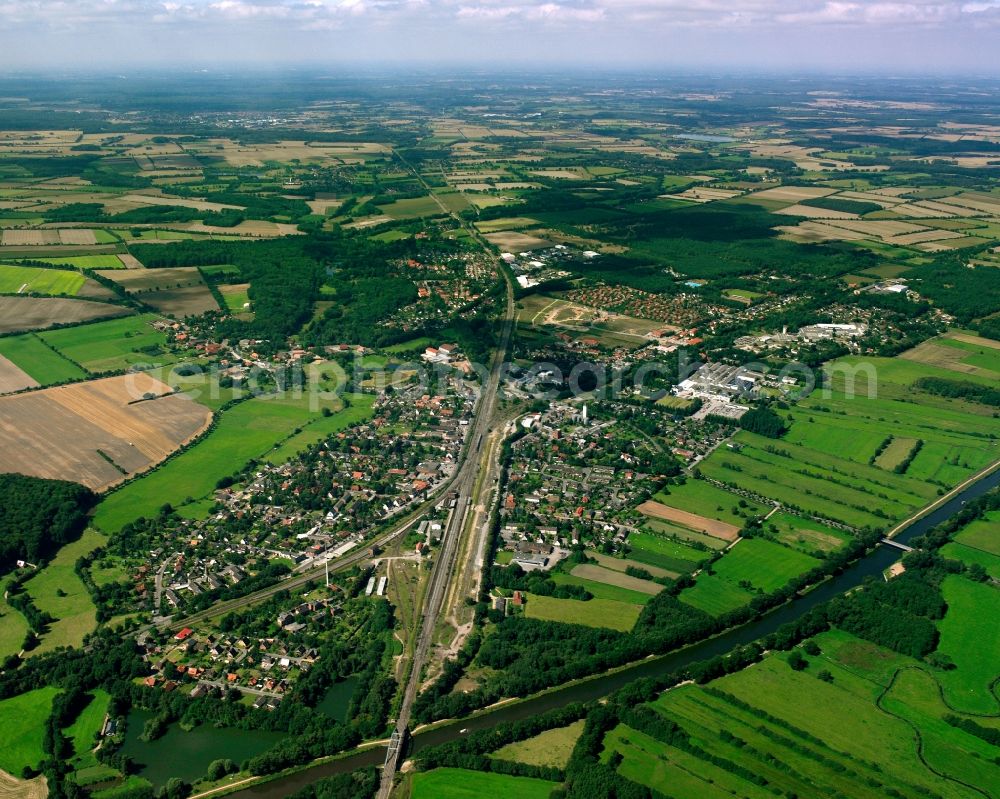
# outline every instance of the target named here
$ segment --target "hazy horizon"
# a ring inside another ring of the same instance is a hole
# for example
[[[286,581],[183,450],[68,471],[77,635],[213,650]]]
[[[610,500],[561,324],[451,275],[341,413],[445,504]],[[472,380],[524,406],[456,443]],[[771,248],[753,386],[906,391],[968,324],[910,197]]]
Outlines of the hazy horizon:
[[[1000,0],[872,2],[810,0],[790,5],[772,0],[666,0],[565,0],[561,2],[474,0],[82,0],[78,1],[0,0],[2,65],[5,72],[71,69],[76,71],[174,67],[316,67],[397,68],[408,65],[431,69],[452,67],[494,69],[618,69],[692,71],[926,75],[967,73],[985,76],[1000,75]]]

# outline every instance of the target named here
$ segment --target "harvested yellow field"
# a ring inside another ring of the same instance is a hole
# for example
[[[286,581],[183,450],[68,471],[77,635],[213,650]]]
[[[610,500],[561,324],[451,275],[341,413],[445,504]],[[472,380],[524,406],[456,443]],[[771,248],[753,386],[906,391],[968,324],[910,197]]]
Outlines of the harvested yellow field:
[[[929,218],[953,218],[958,215],[955,211],[955,208],[926,201],[912,203],[908,203],[897,205],[893,208],[894,212],[904,217],[920,219]]]
[[[970,355],[968,351],[937,343],[931,339],[897,356],[904,359],[945,369],[959,373],[974,375],[991,378],[1000,381],[1000,373],[971,364],[961,362]]]
[[[71,229],[62,229],[58,231],[61,244],[68,245],[94,245],[97,243],[94,231],[90,229],[80,228],[75,228]]]
[[[134,256],[129,254],[118,254],[118,258],[126,269],[142,269],[146,267]]]
[[[926,252],[940,252],[953,250],[968,247],[980,247],[989,244],[991,240],[972,236],[962,236],[964,237],[937,241],[927,242],[914,245],[915,248]]]
[[[304,141],[285,141],[245,145],[226,139],[208,139],[189,146],[190,151],[203,156],[222,159],[232,166],[263,166],[267,161],[289,162],[297,159],[302,162],[333,162],[355,163],[371,157],[385,156],[390,151],[384,145],[373,143],[312,143]]]
[[[788,239],[805,243],[839,240],[848,241],[863,240],[867,238],[864,234],[830,226],[820,222],[806,221],[797,226],[780,226],[775,229],[781,232]]]
[[[838,219],[855,220],[859,219],[858,215],[853,213],[798,204],[774,211],[777,214],[819,219]]]
[[[42,775],[29,780],[19,779],[4,771],[0,770],[0,799],[44,799],[48,794],[46,778]]]
[[[0,242],[4,246],[48,246],[60,244],[59,230],[4,230]]]
[[[913,233],[885,238],[886,243],[895,244],[905,246],[928,242],[939,241],[949,239],[964,238],[965,234],[958,231],[954,231],[934,229]]]
[[[582,170],[564,169],[541,169],[539,170],[532,170],[529,174],[547,178],[571,180],[584,180],[587,176]]]
[[[135,193],[125,195],[120,199],[140,205],[162,205],[182,207],[204,211],[243,210],[242,206],[210,202],[203,200],[176,197],[160,194],[141,194]]]
[[[312,213],[322,216],[326,215],[329,210],[338,208],[343,204],[344,200],[340,199],[317,199],[306,201]]]
[[[150,468],[205,429],[211,420],[211,412],[184,395],[174,394],[168,385],[145,373],[138,372],[120,376],[0,398],[0,448],[5,454],[0,469],[5,472],[16,472],[45,478],[74,480],[98,491],[103,490],[133,474]]]
[[[485,234],[485,238],[492,244],[507,252],[517,253],[546,248],[552,245],[549,241],[513,231],[503,231]]]
[[[720,200],[729,199],[740,195],[742,192],[735,190],[720,189],[703,187],[694,187],[677,194],[661,195],[666,198],[691,201],[701,203],[705,203]]]
[[[641,578],[634,577],[617,570],[613,570],[600,565],[592,564],[580,564],[571,571],[572,576],[619,587],[651,595],[659,594],[665,588],[658,583]]]
[[[906,222],[886,220],[886,221],[865,220],[851,221],[845,220],[829,222],[831,226],[863,234],[867,237],[879,238],[906,235],[926,231],[927,227]]]
[[[891,208],[905,201],[899,197],[893,197],[873,192],[853,191],[844,191],[837,195],[838,198],[868,202],[872,202],[880,205],[884,208]]]
[[[674,522],[690,529],[728,541],[735,541],[739,536],[739,528],[729,523],[705,517],[679,509],[671,507],[649,499],[637,508],[640,513],[653,518]]]
[[[798,202],[805,199],[812,199],[836,193],[834,189],[808,186],[781,186],[753,193],[752,197],[756,198],[780,201],[787,201]]]
[[[56,297],[0,296],[0,333],[44,329],[58,323],[65,324],[126,315],[130,314],[131,310],[122,306],[77,299]]]
[[[950,206],[957,206],[982,212],[991,215],[1000,216],[1000,199],[991,195],[987,195],[975,193],[967,193],[946,198],[939,201]]]
[[[965,343],[993,349],[1000,349],[1000,341],[969,334],[956,332],[948,335],[947,338]]]

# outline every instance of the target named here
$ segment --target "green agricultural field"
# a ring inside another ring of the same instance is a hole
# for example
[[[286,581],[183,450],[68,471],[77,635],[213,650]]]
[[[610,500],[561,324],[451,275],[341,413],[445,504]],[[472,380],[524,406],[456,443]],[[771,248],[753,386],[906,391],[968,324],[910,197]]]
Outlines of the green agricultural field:
[[[300,432],[291,436],[265,457],[266,461],[273,464],[283,463],[326,437],[366,420],[372,416],[375,396],[370,394],[348,394],[349,407],[343,408],[328,417],[321,416],[313,420]]]
[[[683,485],[671,485],[656,495],[654,499],[666,505],[703,516],[726,522],[741,528],[745,525],[748,517],[767,514],[768,509],[756,503],[747,501],[729,492],[701,480],[688,479]],[[739,505],[741,501],[745,503],[745,507]]]
[[[95,744],[95,736],[100,732],[111,699],[110,695],[101,689],[97,689],[92,692],[92,699],[82,711],[72,725],[65,729],[64,734],[72,742],[75,755],[78,759],[82,759],[90,753]]]
[[[702,573],[696,579],[695,585],[683,590],[678,597],[682,602],[706,612],[714,616],[718,616],[748,604],[755,594],[730,581],[717,576]]]
[[[42,746],[45,723],[50,713],[53,699],[60,691],[54,687],[48,686],[8,698],[0,701],[0,727],[3,731],[3,744],[0,748],[0,769],[19,777],[25,766],[36,767],[44,756]]]
[[[123,263],[113,254],[98,254],[92,255],[60,256],[31,258],[34,260],[55,265],[70,266],[83,269],[123,269]]]
[[[235,284],[233,285],[222,285],[218,287],[228,310],[232,312],[239,313],[245,310],[244,305],[249,302],[248,289],[250,284]]]
[[[494,752],[491,756],[498,759],[515,761],[531,765],[565,768],[576,742],[585,727],[585,720],[582,719],[568,726],[547,730],[531,738],[509,744]]]
[[[595,627],[604,627],[625,632],[633,628],[641,612],[640,606],[630,603],[613,600],[596,598],[588,601],[555,598],[537,595],[529,595],[525,607],[525,615],[529,618]]]
[[[547,799],[552,790],[557,787],[556,783],[530,778],[452,768],[440,768],[414,774],[411,782],[410,799],[515,799]]]
[[[752,301],[757,299],[764,295],[758,292],[742,289],[726,289],[722,292],[726,297],[737,299],[748,300]]]
[[[918,444],[920,439],[893,436],[891,442],[878,456],[874,462],[874,466],[891,471],[902,464]]]
[[[975,520],[963,528],[953,539],[961,544],[979,549],[1000,557],[1000,511],[990,511],[985,514],[983,518]]]
[[[811,554],[817,551],[830,552],[838,549],[852,537],[849,533],[818,523],[811,519],[783,512],[777,512],[764,522],[764,529],[775,536],[780,542]]]
[[[559,585],[574,585],[582,587],[588,591],[597,599],[607,600],[636,605],[643,605],[651,599],[653,595],[610,584],[559,572],[551,574],[553,580]]]
[[[381,211],[393,219],[401,220],[422,217],[437,216],[444,213],[436,200],[429,196],[407,199],[402,199],[389,204],[378,206]]]
[[[152,375],[179,391],[183,392],[200,404],[214,411],[218,411],[222,406],[241,396],[240,389],[233,387],[222,387],[219,383],[219,372],[204,371],[190,375],[179,375],[173,366],[166,366],[146,371]],[[208,365],[185,359],[184,365],[197,365],[207,369]]]
[[[97,508],[94,519],[96,526],[107,532],[117,531],[126,523],[140,516],[153,517],[164,503],[181,506],[187,498],[200,499],[211,493],[218,479],[239,470],[249,459],[267,456],[275,446],[281,444],[298,429],[327,418],[309,408],[310,396],[295,399],[260,397],[241,402],[220,415],[216,427],[203,439],[186,451],[171,459],[160,467],[107,496]]]
[[[983,567],[991,578],[1000,580],[1000,556],[996,555],[955,542],[951,542],[940,549],[942,556],[952,559],[961,561],[967,565],[977,564]]]
[[[152,328],[150,323],[158,317],[150,314],[121,318],[42,333],[39,338],[70,360],[78,364],[92,374],[124,369],[136,364],[160,365],[171,362],[176,359],[165,350],[166,340],[165,334]]]
[[[113,244],[122,240],[114,231],[98,228],[93,229],[93,231],[97,244]]]
[[[628,540],[631,558],[642,563],[676,572],[689,572],[702,560],[708,557],[709,553],[652,533],[639,531],[630,534]]]
[[[804,412],[793,411],[791,415],[794,421],[786,435],[782,438],[782,443],[795,444],[860,463],[867,463],[885,437],[885,432],[869,427],[857,425],[846,425],[840,417],[812,416]]]
[[[432,339],[427,337],[419,337],[400,343],[382,348],[382,351],[391,354],[421,353],[427,347],[434,343]]]
[[[824,370],[831,378],[832,398],[840,399],[853,390],[853,400],[859,400],[857,413],[867,413],[869,409],[892,410],[892,414],[882,416],[889,423],[898,419],[928,421],[934,418],[927,411],[927,407],[940,407],[946,410],[948,420],[968,416],[967,412],[954,409],[964,407],[950,398],[935,398],[931,395],[919,394],[919,403],[880,405],[883,400],[915,399],[911,387],[919,378],[930,376],[953,380],[958,379],[989,385],[995,384],[995,378],[970,372],[960,372],[927,363],[927,359],[917,360],[913,349],[903,356],[892,358],[849,356],[826,365]],[[807,404],[824,406],[829,405],[828,398],[820,392],[813,395]],[[874,396],[870,396],[870,388],[874,388]],[[942,429],[953,429],[950,424]],[[963,356],[959,351],[958,360]]]
[[[685,410],[693,405],[694,400],[681,397],[677,397],[670,394],[666,394],[654,403],[658,406],[678,410]]]
[[[81,273],[74,271],[10,265],[0,265],[0,294],[24,294],[33,293],[64,296],[75,296],[84,284],[86,279]]]
[[[968,797],[964,789],[934,774],[919,759],[914,746],[912,730],[906,722],[882,711],[876,704],[885,687],[822,657],[802,673],[790,670],[782,653],[771,656],[753,667],[711,683],[711,687],[734,696],[772,716],[765,719],[722,696],[714,695],[697,686],[686,686],[662,695],[653,705],[700,740],[708,753],[728,760],[767,780],[766,788],[773,793],[809,796],[833,792],[858,799],[884,797],[890,788],[908,795],[930,791],[946,797]],[[717,736],[721,728],[746,744],[740,747]],[[829,683],[816,679],[820,668],[831,672],[834,679]]]
[[[713,796],[717,785],[733,796],[797,795],[802,796],[840,795],[860,799],[880,799],[895,790],[906,796],[934,794],[955,799],[974,795],[958,784],[935,774],[919,756],[908,720],[926,713],[927,691],[915,693],[909,685],[897,681],[883,698],[897,669],[917,668],[916,662],[834,630],[817,638],[822,654],[809,659],[808,669],[797,673],[788,666],[786,653],[774,653],[759,664],[710,683],[708,687],[684,685],[661,695],[651,706],[681,726],[700,745],[700,753],[684,752],[621,727],[605,739],[605,757],[615,750],[623,752],[622,774],[663,791],[668,785],[676,799]],[[947,770],[995,781],[986,764],[964,768],[989,746],[939,721],[921,729],[923,756],[937,768],[940,753],[955,749]],[[816,678],[821,669],[832,673],[831,683]],[[764,779],[764,786],[747,781],[747,773]],[[977,784],[991,794],[996,786],[988,781]],[[693,776],[709,785],[689,782]],[[719,765],[730,763],[743,771]],[[730,697],[752,706],[746,708]],[[896,711],[904,703],[905,714]]]
[[[735,584],[748,583],[754,588],[769,593],[785,585],[792,579],[820,565],[819,560],[796,550],[762,538],[750,538],[739,541],[711,566],[715,576]]]
[[[997,755],[997,748],[976,737],[954,728],[943,719],[947,715],[953,715],[953,711],[942,699],[938,683],[932,674],[918,667],[901,669],[896,675],[889,690],[879,703],[883,711],[912,723],[920,732],[923,758],[932,769],[962,781],[985,788],[992,797],[1000,787],[1000,779],[994,759]],[[980,719],[976,722],[995,727],[995,719]]]
[[[370,238],[379,242],[388,243],[412,238],[412,234],[401,230],[388,230],[371,236]]]
[[[961,364],[994,373],[1000,373],[1000,347],[990,346],[983,344],[977,344],[946,336],[934,340],[934,343],[958,350]]]
[[[741,445],[739,451],[719,449],[701,464],[701,470],[707,476],[745,488],[792,507],[798,507],[820,516],[858,527],[868,526],[885,528],[929,503],[937,494],[935,487],[910,475],[900,475],[866,464],[878,445],[874,444],[864,463],[838,456],[816,446],[819,440],[833,440],[835,427],[811,421],[817,414],[795,420],[787,437],[777,442],[742,431],[735,438]],[[811,428],[807,434],[798,434],[798,440],[809,443],[794,443],[793,434],[800,427]],[[848,421],[841,435],[847,435],[852,422]]]
[[[989,575],[995,579],[1000,579],[1000,511],[989,511],[983,518],[975,520],[953,536],[952,542],[945,545],[940,552],[946,557],[962,561],[968,565],[977,564],[983,567]]]
[[[8,359],[43,386],[87,377],[86,373],[75,364],[63,357],[45,344],[37,335],[29,333],[21,335],[4,337],[0,338],[0,354]]]
[[[997,714],[1000,710],[1000,703],[990,688],[1000,675],[1000,637],[996,633],[996,624],[1000,614],[1000,590],[989,584],[975,583],[963,577],[951,575],[944,580],[942,591],[949,610],[938,624],[940,635],[938,650],[951,658],[957,668],[936,675],[941,684],[948,704],[959,711],[982,714]]]
[[[730,542],[724,539],[693,531],[678,524],[674,524],[660,519],[649,517],[644,520],[643,531],[657,536],[680,539],[694,545],[700,544],[710,550],[720,550],[725,548]]]
[[[605,763],[617,752],[623,757],[617,771],[626,778],[677,799],[731,799],[734,795],[751,799],[769,799],[774,795],[717,766],[622,724],[612,729],[605,737],[601,758]]]
[[[89,528],[78,540],[63,547],[52,561],[23,585],[39,609],[48,612],[57,620],[41,638],[41,643],[31,654],[39,654],[50,651],[59,646],[80,646],[85,635],[96,628],[96,609],[89,593],[75,571],[75,563],[82,556],[89,553],[106,542],[106,537]]]

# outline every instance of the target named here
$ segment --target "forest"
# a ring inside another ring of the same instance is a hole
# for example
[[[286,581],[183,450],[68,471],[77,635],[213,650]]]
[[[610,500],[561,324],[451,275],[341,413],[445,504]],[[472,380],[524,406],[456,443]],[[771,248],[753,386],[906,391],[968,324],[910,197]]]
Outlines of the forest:
[[[26,560],[36,564],[50,556],[63,545],[79,537],[87,523],[87,513],[97,498],[88,488],[67,481],[49,480],[16,474],[1,474],[0,479],[0,572],[7,570],[18,560]]]

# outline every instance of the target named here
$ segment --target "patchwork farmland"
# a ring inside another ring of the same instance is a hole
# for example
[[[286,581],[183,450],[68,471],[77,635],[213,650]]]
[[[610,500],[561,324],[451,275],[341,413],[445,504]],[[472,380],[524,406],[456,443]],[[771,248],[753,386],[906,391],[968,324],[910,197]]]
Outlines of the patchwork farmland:
[[[95,490],[103,490],[131,475],[149,468],[205,429],[211,419],[211,412],[182,395],[173,395],[169,386],[143,373],[127,375],[0,398],[0,445],[4,453],[2,470],[55,479],[73,479]]]

